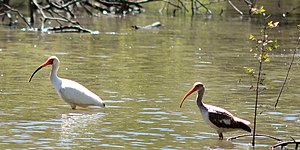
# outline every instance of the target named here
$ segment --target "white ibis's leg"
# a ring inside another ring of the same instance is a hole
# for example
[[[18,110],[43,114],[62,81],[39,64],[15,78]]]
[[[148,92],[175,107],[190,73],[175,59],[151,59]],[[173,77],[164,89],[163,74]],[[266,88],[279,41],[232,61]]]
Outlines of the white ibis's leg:
[[[70,105],[72,109],[76,109],[76,105],[74,104],[70,104]]]
[[[223,140],[223,134],[221,133],[219,133],[219,140]]]

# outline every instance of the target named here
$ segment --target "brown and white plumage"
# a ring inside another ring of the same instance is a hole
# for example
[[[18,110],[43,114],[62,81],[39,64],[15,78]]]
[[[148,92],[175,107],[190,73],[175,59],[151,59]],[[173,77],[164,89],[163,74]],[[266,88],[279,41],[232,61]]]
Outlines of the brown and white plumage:
[[[196,82],[191,89],[184,97],[181,102],[180,107],[181,108],[185,100],[188,96],[194,92],[198,91],[197,102],[197,104],[199,108],[203,118],[210,126],[216,130],[219,135],[219,139],[222,140],[223,138],[223,132],[233,131],[236,130],[241,129],[246,131],[251,132],[251,128],[249,127],[250,123],[249,121],[233,116],[231,113],[224,109],[216,106],[205,104],[202,101],[203,96],[205,91],[205,89],[204,85],[200,82]]]

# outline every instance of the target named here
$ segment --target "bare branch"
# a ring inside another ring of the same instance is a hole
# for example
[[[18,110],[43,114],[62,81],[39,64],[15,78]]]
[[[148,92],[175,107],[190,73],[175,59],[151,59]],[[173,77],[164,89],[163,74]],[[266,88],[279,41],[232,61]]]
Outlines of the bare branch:
[[[69,14],[74,17],[75,15],[70,11],[68,7],[75,4],[80,1],[78,0],[74,0],[62,5],[58,5],[53,3],[52,1],[47,1],[49,2],[48,5],[44,6],[40,6],[37,1],[38,0],[32,0],[33,5],[38,9],[41,15],[41,18],[40,18],[42,22],[40,31],[45,32],[45,31],[64,32],[85,32],[94,33],[94,32],[81,26],[79,22],[77,21],[72,20],[62,14],[60,10]],[[52,20],[55,21],[61,26],[53,27],[47,27],[45,26],[47,22]],[[69,25],[63,25],[67,23],[69,23]],[[50,16],[46,16],[48,15],[50,15]]]
[[[196,0],[201,6],[205,8],[208,14],[212,14],[211,10],[209,9],[202,3],[198,0]]]
[[[80,3],[81,7],[83,7],[86,12],[91,16],[93,16],[93,14],[81,1]]]
[[[32,27],[27,21],[23,15],[16,9],[13,8],[6,4],[3,4],[3,6],[4,6],[8,9],[12,11],[17,13],[19,17],[20,16],[22,19],[26,24],[29,28],[33,28]]]
[[[300,38],[300,36],[299,36],[296,48],[293,53],[291,62],[290,63],[286,76],[284,81],[280,89],[276,102],[274,106],[274,108],[275,110],[277,106],[281,95],[283,91],[285,85],[287,81],[290,71],[292,67],[292,63],[293,64],[297,49],[299,48]]]
[[[285,13],[287,15],[291,13],[293,11],[300,8],[300,4],[292,8],[288,11]]]
[[[243,13],[243,12],[238,9],[231,1],[232,0],[228,0],[228,2],[241,16],[245,15]]]
[[[188,10],[185,6],[181,0],[178,0],[181,5],[185,10],[187,13],[188,11]]]
[[[179,9],[182,9],[180,6],[173,3],[168,0],[162,0],[168,4],[173,5],[171,6],[175,7]]]

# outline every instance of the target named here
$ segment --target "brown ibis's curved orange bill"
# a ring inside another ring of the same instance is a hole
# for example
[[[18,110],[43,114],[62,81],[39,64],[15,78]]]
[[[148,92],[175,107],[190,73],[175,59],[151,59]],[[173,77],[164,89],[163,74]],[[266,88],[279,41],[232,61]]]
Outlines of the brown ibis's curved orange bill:
[[[35,74],[37,72],[44,67],[48,65],[54,64],[53,63],[53,59],[48,59],[48,60],[38,67],[32,74],[29,80],[30,83],[31,81],[31,80]]]
[[[194,87],[193,88],[189,90],[183,98],[180,104],[180,108],[181,108],[186,98],[191,94],[196,91],[198,90],[196,89],[198,88]]]

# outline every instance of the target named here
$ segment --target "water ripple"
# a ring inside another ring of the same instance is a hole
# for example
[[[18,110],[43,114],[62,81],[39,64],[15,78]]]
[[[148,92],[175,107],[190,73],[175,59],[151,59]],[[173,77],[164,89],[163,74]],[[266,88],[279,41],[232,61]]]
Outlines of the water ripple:
[[[131,135],[142,136],[140,135],[145,136],[155,136],[162,137],[165,135],[163,134],[154,133],[142,132],[127,132],[127,134]]]
[[[139,112],[139,114],[150,115],[165,115],[169,114],[169,113],[161,111],[158,111],[154,112]]]

